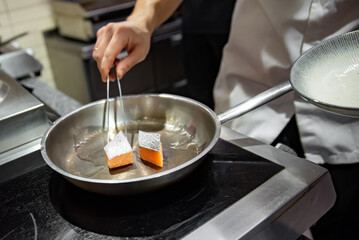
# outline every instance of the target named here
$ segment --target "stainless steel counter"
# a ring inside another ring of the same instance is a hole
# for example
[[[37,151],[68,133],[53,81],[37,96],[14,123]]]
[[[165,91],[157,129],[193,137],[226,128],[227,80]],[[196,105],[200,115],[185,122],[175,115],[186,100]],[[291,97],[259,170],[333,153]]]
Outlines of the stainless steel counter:
[[[330,176],[327,170],[315,164],[286,152],[282,151],[224,127],[222,127],[221,138],[229,141],[247,150],[285,167],[283,170],[271,178],[259,187],[237,202],[219,214],[214,218],[186,236],[185,239],[279,239],[297,239],[304,231],[308,229],[323,215],[333,206],[336,196]]]
[[[51,126],[48,120],[47,107],[51,108],[54,111],[60,116],[79,108],[81,104],[64,94],[42,82],[35,77],[28,78],[20,81],[21,83],[11,77],[0,69],[0,165],[8,162],[32,152],[40,149],[40,145],[41,139],[45,131]],[[31,90],[32,94],[27,91],[23,86]]]
[[[42,103],[20,86],[20,84],[13,79],[11,77],[0,71],[0,92],[1,97],[0,104],[0,154],[11,149],[35,140],[40,139],[49,126],[46,116],[43,103]]]

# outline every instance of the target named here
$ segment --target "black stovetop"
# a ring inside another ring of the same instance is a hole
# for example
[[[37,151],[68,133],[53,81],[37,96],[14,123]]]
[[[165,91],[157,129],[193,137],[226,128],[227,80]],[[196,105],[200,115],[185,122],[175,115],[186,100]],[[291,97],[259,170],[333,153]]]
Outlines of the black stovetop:
[[[220,139],[214,148],[207,155],[205,160],[196,170],[183,180],[167,187],[150,193],[127,196],[105,196],[87,192],[74,186],[57,173],[47,166],[43,165],[17,177],[0,184],[0,239],[75,239],[93,238],[98,239],[126,238],[131,237],[138,239],[179,239],[206,222],[223,210],[240,199],[277,173],[283,169],[283,167]],[[40,152],[34,152],[30,159],[42,160]]]

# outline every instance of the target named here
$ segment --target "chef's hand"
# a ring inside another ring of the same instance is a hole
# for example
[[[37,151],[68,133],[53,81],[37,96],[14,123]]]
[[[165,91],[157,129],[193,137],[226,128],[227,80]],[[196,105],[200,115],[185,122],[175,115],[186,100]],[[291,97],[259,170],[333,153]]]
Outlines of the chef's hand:
[[[110,70],[115,63],[117,75],[120,79],[136,64],[144,60],[148,53],[150,48],[151,32],[141,22],[131,21],[123,21],[125,22],[114,23],[110,23],[98,30],[97,35],[97,39],[93,53],[93,57],[97,63],[98,68],[101,74],[101,78],[103,82],[107,82],[107,76],[108,74],[111,81],[115,81],[116,77]],[[128,55],[120,60],[115,58],[120,54],[123,49],[127,51]]]
[[[144,60],[148,53],[150,48],[150,42],[153,31],[172,15],[177,8],[181,4],[182,0],[137,0],[133,11],[125,22],[115,23],[110,23],[97,31],[97,39],[93,53],[93,57],[96,61],[101,74],[102,81],[106,83],[108,74],[111,80],[114,81],[115,77],[113,73],[110,73],[110,70],[115,63],[116,67],[116,71],[119,77],[120,78],[136,64]],[[128,56],[120,60],[116,59],[123,49],[126,49]]]

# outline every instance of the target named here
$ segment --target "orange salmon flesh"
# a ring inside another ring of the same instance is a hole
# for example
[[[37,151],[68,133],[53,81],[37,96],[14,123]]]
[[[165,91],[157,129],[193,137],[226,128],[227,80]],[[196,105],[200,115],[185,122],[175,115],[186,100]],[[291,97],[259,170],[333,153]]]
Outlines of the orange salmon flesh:
[[[113,157],[115,158],[109,159],[106,153],[105,151],[105,153],[108,167],[111,169],[128,165],[133,163],[133,153],[132,151],[127,153],[120,155]]]
[[[139,146],[139,152],[140,158],[153,164],[159,167],[163,167],[163,158],[162,147],[162,143],[160,143],[160,151],[157,151]]]

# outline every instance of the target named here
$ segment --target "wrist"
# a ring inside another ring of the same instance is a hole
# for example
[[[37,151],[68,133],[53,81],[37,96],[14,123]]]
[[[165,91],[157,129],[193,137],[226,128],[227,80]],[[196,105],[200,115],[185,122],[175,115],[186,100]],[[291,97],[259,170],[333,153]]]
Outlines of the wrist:
[[[155,26],[153,22],[152,24],[151,18],[141,15],[137,14],[131,14],[131,15],[127,17],[126,21],[132,23],[138,27],[143,31],[148,32],[151,36],[155,28]]]

